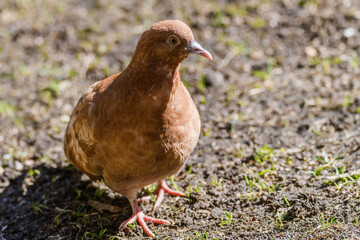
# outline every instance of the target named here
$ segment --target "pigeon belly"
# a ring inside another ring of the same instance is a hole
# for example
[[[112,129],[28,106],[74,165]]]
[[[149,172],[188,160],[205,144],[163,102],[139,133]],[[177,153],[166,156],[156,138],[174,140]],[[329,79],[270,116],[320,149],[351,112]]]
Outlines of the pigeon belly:
[[[171,95],[166,105],[161,108],[161,112],[153,113],[158,111],[150,108],[143,111],[139,111],[133,115],[128,116],[129,122],[123,117],[121,121],[121,131],[119,124],[110,124],[119,129],[115,131],[112,127],[107,131],[116,132],[116,135],[110,134],[104,137],[108,141],[100,141],[96,148],[94,162],[102,168],[102,177],[108,187],[117,192],[125,194],[134,189],[140,189],[145,186],[168,177],[179,172],[196,146],[199,137],[200,129],[200,118],[196,107],[192,100],[190,95],[181,82],[181,86]]]

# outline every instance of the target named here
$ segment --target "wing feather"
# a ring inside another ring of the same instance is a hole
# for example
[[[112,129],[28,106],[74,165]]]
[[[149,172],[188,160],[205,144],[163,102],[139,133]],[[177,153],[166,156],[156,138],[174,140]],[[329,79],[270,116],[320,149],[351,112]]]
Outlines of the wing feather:
[[[82,96],[79,100],[70,118],[70,121],[68,125],[65,133],[64,146],[64,150],[67,157],[71,163],[75,165],[78,169],[89,176],[93,180],[101,180],[101,168],[93,165],[92,160],[96,144],[96,140],[94,136],[94,130],[93,130],[90,116],[89,112],[91,111],[92,105],[92,100],[95,93],[95,88],[101,82],[99,81],[90,86],[90,87]]]

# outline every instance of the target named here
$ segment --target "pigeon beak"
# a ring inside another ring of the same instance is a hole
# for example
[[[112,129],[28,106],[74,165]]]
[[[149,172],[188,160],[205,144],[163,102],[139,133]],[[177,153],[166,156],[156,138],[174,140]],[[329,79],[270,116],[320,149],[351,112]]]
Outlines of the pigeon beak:
[[[202,56],[210,60],[212,60],[213,59],[210,53],[206,50],[198,43],[194,40],[195,41],[190,42],[187,47],[188,53],[194,53]]]

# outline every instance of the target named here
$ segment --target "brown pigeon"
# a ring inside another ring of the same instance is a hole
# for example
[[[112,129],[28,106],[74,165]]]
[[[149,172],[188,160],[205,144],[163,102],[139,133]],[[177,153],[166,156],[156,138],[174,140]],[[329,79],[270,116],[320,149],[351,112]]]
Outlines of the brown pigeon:
[[[198,111],[189,93],[181,81],[179,70],[181,62],[192,53],[200,55],[212,60],[212,56],[195,41],[191,29],[183,22],[176,20],[166,20],[154,24],[144,32],[139,40],[131,61],[127,68],[122,72],[95,83],[84,93],[78,102],[72,114],[66,130],[64,148],[66,156],[77,168],[95,181],[103,179],[104,183],[112,190],[122,194],[130,201],[133,213],[130,218],[121,223],[120,229],[136,219],[149,236],[154,236],[144,221],[149,221],[159,224],[170,224],[165,220],[152,218],[145,215],[138,205],[137,192],[145,186],[157,182],[157,199],[154,206],[154,210],[159,206],[163,198],[164,192],[177,196],[186,196],[182,193],[172,190],[165,184],[165,179],[179,172],[186,162],[197,143],[200,131],[200,120]]]

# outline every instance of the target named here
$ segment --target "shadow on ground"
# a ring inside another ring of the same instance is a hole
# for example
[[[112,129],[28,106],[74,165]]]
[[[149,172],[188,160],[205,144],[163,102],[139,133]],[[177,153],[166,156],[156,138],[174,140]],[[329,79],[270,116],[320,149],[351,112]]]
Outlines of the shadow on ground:
[[[121,196],[104,194],[107,190],[95,187],[89,180],[82,180],[79,172],[72,167],[66,168],[49,168],[42,165],[35,171],[23,171],[22,175],[11,181],[10,184],[0,196],[1,201],[0,208],[1,215],[0,218],[0,239],[79,239],[84,236],[91,238],[105,232],[104,225],[112,229],[116,230],[120,221],[124,219],[131,214],[130,206],[125,198]],[[117,214],[113,213],[98,211],[87,204],[89,199],[96,200],[103,203],[110,203],[121,208]],[[99,230],[95,233],[87,232],[89,222],[94,223],[93,221],[98,221]]]

